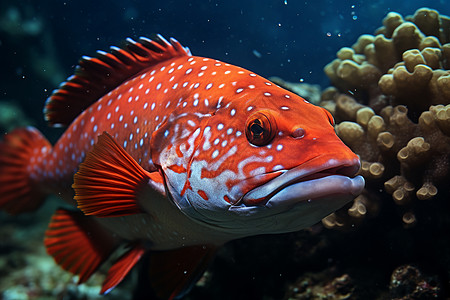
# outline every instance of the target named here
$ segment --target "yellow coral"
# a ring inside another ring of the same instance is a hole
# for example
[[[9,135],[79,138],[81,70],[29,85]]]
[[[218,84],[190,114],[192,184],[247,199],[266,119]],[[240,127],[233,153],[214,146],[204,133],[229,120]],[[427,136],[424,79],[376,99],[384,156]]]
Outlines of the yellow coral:
[[[378,212],[380,204],[377,194],[382,190],[391,195],[396,204],[405,227],[411,227],[418,221],[414,211],[419,200],[427,200],[439,197],[439,190],[449,182],[450,178],[450,18],[428,8],[423,8],[416,11],[413,16],[402,17],[399,13],[389,13],[382,22],[384,26],[378,29],[374,35],[362,35],[352,47],[344,47],[337,52],[337,58],[324,67],[324,71],[334,86],[324,90],[319,104],[333,114],[337,123],[336,133],[361,159],[361,168],[359,173],[366,178],[366,191],[352,203],[323,219],[323,224],[329,228],[349,228],[359,223],[367,216],[374,216]]]

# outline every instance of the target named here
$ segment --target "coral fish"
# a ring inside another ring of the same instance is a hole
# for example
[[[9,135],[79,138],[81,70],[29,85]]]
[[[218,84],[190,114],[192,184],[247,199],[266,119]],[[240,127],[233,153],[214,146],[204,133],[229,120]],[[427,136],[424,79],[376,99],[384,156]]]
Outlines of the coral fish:
[[[100,293],[106,294],[119,283],[144,254],[148,255],[149,280],[157,296],[170,299],[184,295],[205,270],[218,247],[231,240],[253,235],[292,232],[308,227],[353,199],[364,188],[364,179],[356,174],[360,166],[359,158],[335,135],[332,116],[325,110],[249,71],[214,59],[192,56],[189,50],[172,38],[168,41],[159,35],[153,40],[141,38],[137,41],[128,39],[123,48],[112,47],[110,52],[99,51],[95,57],[82,57],[73,75],[51,94],[45,105],[44,114],[50,125],[68,127],[53,147],[38,130],[30,127],[17,129],[5,135],[0,145],[0,208],[12,214],[35,210],[49,194],[58,195],[72,205],[74,209],[58,209],[53,216],[45,234],[45,244],[47,251],[61,267],[79,276],[79,283],[84,283],[114,252],[115,258],[106,276]]]

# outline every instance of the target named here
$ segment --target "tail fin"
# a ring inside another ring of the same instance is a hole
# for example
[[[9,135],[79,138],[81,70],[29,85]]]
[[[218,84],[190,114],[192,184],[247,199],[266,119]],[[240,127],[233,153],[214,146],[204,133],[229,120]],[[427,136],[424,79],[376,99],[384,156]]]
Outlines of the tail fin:
[[[51,145],[39,131],[32,127],[27,127],[14,130],[4,136],[3,141],[0,141],[0,209],[4,210],[12,214],[16,214],[37,209],[42,203],[46,195],[39,186],[37,180],[31,177],[37,176],[36,168],[40,166],[44,156],[51,151]]]

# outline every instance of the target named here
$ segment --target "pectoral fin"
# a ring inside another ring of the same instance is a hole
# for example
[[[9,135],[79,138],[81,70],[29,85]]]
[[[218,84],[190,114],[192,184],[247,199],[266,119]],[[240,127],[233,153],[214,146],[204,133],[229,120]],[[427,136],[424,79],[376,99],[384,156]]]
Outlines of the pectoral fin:
[[[99,217],[113,217],[130,215],[142,212],[137,200],[137,195],[142,187],[148,184],[150,180],[157,184],[161,184],[163,180],[162,176],[157,172],[148,172],[141,167],[108,133],[105,132],[98,137],[98,143],[94,145],[93,150],[87,154],[84,162],[80,165],[79,170],[74,176],[74,183],[72,186],[75,191],[75,196],[74,198],[85,215],[93,215]]]

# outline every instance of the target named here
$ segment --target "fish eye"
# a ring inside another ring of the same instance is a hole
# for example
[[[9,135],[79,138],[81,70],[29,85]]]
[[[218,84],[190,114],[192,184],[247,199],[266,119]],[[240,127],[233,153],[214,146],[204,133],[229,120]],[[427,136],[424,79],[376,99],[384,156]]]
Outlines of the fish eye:
[[[274,138],[276,131],[276,124],[271,115],[267,113],[257,112],[249,117],[246,124],[246,137],[250,143],[256,146],[262,146],[266,145]]]

